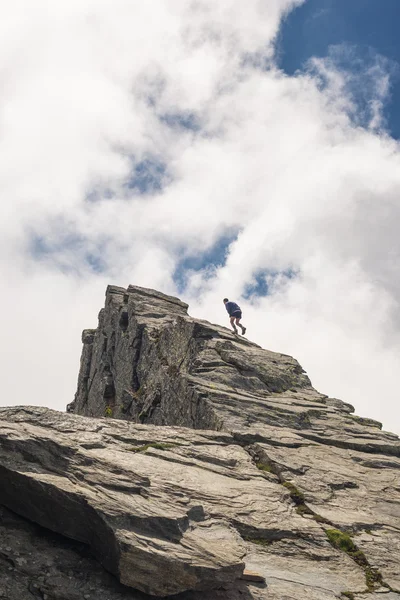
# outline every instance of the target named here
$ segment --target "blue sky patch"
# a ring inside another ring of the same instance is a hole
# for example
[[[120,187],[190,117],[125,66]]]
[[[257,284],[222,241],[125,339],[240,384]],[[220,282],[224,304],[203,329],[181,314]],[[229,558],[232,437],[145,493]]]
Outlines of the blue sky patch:
[[[83,237],[70,233],[59,234],[56,241],[45,236],[33,233],[31,236],[28,246],[28,251],[34,261],[41,261],[51,264],[63,273],[79,272],[88,269],[94,273],[100,274],[106,270],[106,265],[103,259],[103,254],[102,249],[98,247],[89,251],[87,248],[87,242]]]
[[[91,188],[87,193],[85,197],[85,202],[90,203],[94,203],[98,202],[102,200],[108,200],[114,197],[115,193],[110,189],[107,188],[103,189],[95,188]]]
[[[243,295],[244,299],[248,299],[254,296],[259,296],[263,297],[268,295],[269,287],[267,281],[268,270],[262,270],[255,274],[252,283],[246,285]]]
[[[360,68],[360,60],[368,65],[372,54],[378,54],[388,59],[390,63],[400,65],[400,38],[399,34],[400,12],[400,0],[307,0],[304,4],[289,13],[282,26],[279,38],[277,55],[279,65],[287,74],[292,75],[299,70],[305,70],[307,61],[312,57],[327,57],[331,46],[346,44],[350,47],[355,47],[358,61],[353,62],[353,69]],[[385,115],[388,131],[394,137],[400,140],[400,82],[399,69],[396,74],[392,68],[392,77],[391,96],[386,106]],[[365,103],[365,92],[359,89],[358,100],[364,100],[364,109],[369,110]],[[362,79],[358,78],[360,86]]]
[[[168,179],[166,165],[161,161],[155,157],[151,157],[143,160],[134,165],[131,175],[125,185],[126,188],[137,191],[141,194],[147,194],[159,191],[163,188]]]
[[[242,295],[247,300],[256,297],[263,297],[268,296],[277,279],[294,279],[297,275],[297,271],[290,269],[283,271],[275,271],[266,269],[262,269],[253,274],[253,278],[251,283],[247,284]]]
[[[196,254],[189,254],[180,260],[178,263],[173,276],[173,280],[180,294],[186,289],[188,275],[194,271],[200,271],[207,268],[211,270],[222,267],[225,265],[230,246],[237,238],[237,232],[223,236],[211,247],[203,251]]]
[[[191,131],[196,132],[200,130],[200,125],[198,119],[194,113],[167,113],[159,117],[160,121],[164,123],[168,126],[172,128],[187,130]]]
[[[388,116],[385,104],[388,100],[385,91],[387,79],[391,76],[395,76],[396,70],[393,64],[370,48],[364,48],[343,44],[329,47],[327,60],[330,66],[344,75],[345,84],[343,92],[347,97],[351,98],[354,108],[347,114],[356,125],[367,128],[371,126],[379,128],[388,126]],[[313,68],[312,64],[307,69],[320,80],[320,88],[329,87],[329,80]],[[383,116],[383,122],[381,122],[381,116]]]
[[[145,195],[160,192],[170,180],[170,178],[167,173],[167,168],[165,163],[156,157],[152,156],[144,159],[136,163],[132,156],[132,171],[123,184],[123,189],[133,192]],[[93,187],[87,193],[85,199],[86,203],[95,203],[104,200],[110,200],[116,196],[116,192],[110,188],[104,187]]]
[[[105,271],[106,267],[104,261],[100,255],[100,253],[93,253],[89,252],[87,253],[86,253],[84,258],[86,263],[90,268],[91,271],[99,274]]]

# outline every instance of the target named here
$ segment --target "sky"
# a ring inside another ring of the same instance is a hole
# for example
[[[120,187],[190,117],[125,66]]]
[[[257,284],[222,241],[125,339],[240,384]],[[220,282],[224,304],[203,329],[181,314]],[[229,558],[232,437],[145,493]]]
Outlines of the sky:
[[[239,0],[159,0],[157,7],[125,0],[36,0],[5,0],[0,28],[0,236],[2,405],[33,404],[64,410],[75,394],[83,329],[95,327],[107,284],[148,286],[178,296],[190,304],[190,315],[228,326],[222,299],[225,295],[242,306],[248,338],[266,348],[296,357],[319,391],[353,404],[357,414],[382,421],[384,429],[400,433],[400,407],[397,384],[400,362],[400,295],[398,226],[400,213],[400,44],[394,30],[400,11],[397,0],[250,0],[245,3]]]
[[[368,0],[308,0],[290,13],[283,22],[279,34],[278,49],[279,55],[278,64],[288,75],[294,75],[296,71],[304,69],[305,64],[313,57],[325,57],[329,55],[331,46],[346,45],[351,48],[350,61],[341,65],[347,67],[353,73],[360,68],[365,69],[366,65],[373,64],[377,54],[381,56],[390,75],[390,93],[382,110],[386,130],[398,140],[400,136],[400,79],[399,75],[400,53],[400,43],[398,39],[398,25],[400,18],[400,3],[396,0]],[[368,96],[364,96],[363,101],[368,102]]]

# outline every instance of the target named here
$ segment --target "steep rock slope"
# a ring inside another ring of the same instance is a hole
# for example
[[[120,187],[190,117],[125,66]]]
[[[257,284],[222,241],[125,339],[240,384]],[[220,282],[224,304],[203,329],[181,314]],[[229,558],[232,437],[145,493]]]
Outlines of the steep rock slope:
[[[136,600],[175,593],[180,600],[329,600],[339,598],[400,600],[400,442],[397,436],[382,431],[378,422],[353,416],[352,406],[318,393],[295,359],[267,351],[221,327],[188,317],[185,303],[154,291],[131,286],[127,290],[109,286],[97,330],[85,330],[77,394],[68,414],[32,407],[0,409],[0,503],[17,514],[0,509],[0,598],[15,599],[75,600],[102,597],[112,600]],[[249,572],[256,572],[266,580],[258,584]]]
[[[188,317],[187,306],[178,299],[131,285],[127,290],[111,286],[107,290],[105,308],[100,312],[98,329],[83,332],[84,347],[76,397],[69,409],[80,414],[98,416],[106,414],[119,418],[160,425],[181,425],[197,429],[225,430],[239,443],[246,446],[260,468],[273,474],[292,492],[292,496],[305,520],[316,518],[324,522],[327,528],[350,532],[359,551],[393,589],[400,590],[400,497],[400,443],[396,435],[381,431],[380,423],[353,415],[354,407],[316,392],[298,363],[292,357],[263,350],[242,337],[234,336],[228,329]]]

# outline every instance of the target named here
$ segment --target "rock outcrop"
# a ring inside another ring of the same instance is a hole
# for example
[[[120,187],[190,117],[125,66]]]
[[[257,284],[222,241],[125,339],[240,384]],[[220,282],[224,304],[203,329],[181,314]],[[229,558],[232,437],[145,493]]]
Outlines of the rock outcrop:
[[[0,595],[8,599],[40,598],[73,600],[80,598],[138,599],[178,594],[180,600],[332,600],[336,598],[400,600],[400,440],[396,435],[384,432],[376,421],[356,417],[352,406],[318,393],[294,358],[265,350],[224,328],[188,317],[185,303],[151,290],[131,286],[126,289],[109,286],[97,329],[83,331],[83,352],[76,396],[65,414],[35,407],[0,408],[0,503],[5,507],[0,514],[1,541],[0,554]],[[29,556],[34,556],[40,575],[34,575]],[[81,573],[89,569],[84,588]]]

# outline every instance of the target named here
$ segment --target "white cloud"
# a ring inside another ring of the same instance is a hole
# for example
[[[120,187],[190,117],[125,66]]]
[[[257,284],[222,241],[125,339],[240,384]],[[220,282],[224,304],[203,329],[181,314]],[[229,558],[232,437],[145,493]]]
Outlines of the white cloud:
[[[306,73],[288,77],[274,66],[274,41],[283,15],[303,0],[250,1],[229,0],[163,1],[156,8],[123,0],[77,0],[58,3],[15,1],[6,3],[6,17],[0,24],[0,155],[3,167],[0,177],[1,208],[0,269],[5,291],[2,298],[2,404],[33,403],[62,408],[72,399],[79,365],[80,329],[95,326],[106,283],[144,285],[176,293],[173,275],[182,257],[201,254],[224,236],[237,233],[224,266],[189,273],[185,297],[192,305],[192,314],[218,322],[227,322],[221,300],[226,294],[243,303],[250,338],[269,348],[296,356],[320,390],[355,404],[358,413],[384,420],[385,427],[400,432],[400,410],[393,396],[399,367],[399,238],[396,226],[400,205],[399,145],[384,132],[383,106],[390,91],[390,67],[381,57],[372,57],[357,79],[337,62],[337,54],[314,62]],[[271,277],[269,297],[243,299],[257,272],[296,271],[296,278]],[[365,85],[361,105],[356,90]],[[137,185],[131,183],[136,169]]]

